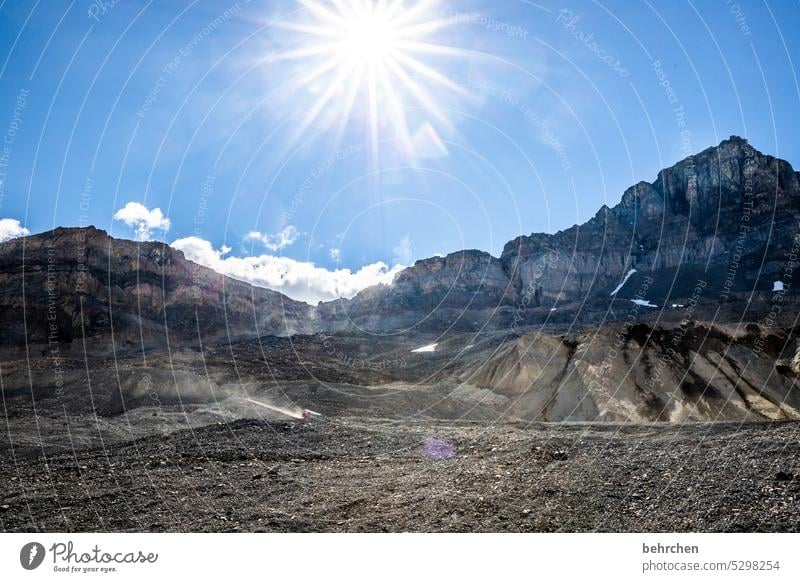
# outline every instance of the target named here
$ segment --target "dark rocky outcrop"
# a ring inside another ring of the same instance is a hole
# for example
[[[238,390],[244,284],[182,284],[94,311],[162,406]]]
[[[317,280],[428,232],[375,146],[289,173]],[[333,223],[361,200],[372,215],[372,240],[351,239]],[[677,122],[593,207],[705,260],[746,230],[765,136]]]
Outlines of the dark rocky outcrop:
[[[357,327],[378,331],[412,327],[426,330],[505,328],[515,325],[567,322],[593,324],[618,316],[614,303],[641,297],[660,308],[684,304],[688,300],[713,308],[726,303],[736,304],[725,311],[729,319],[742,318],[748,308],[754,317],[767,309],[774,283],[781,280],[787,292],[792,289],[792,254],[799,250],[800,181],[789,163],[756,151],[746,140],[735,136],[661,171],[653,183],[642,182],[628,189],[617,206],[601,208],[590,221],[553,234],[536,233],[507,242],[499,260],[475,250],[420,261],[400,274],[392,286],[367,289],[350,301],[340,301],[319,311],[325,325],[336,328]],[[636,271],[612,298],[611,294],[632,270]]]
[[[348,329],[408,331],[461,329],[475,327],[493,316],[498,307],[507,303],[514,293],[501,261],[485,252],[474,250],[465,250],[442,257],[436,257],[418,261],[414,266],[399,273],[391,285],[382,285],[366,289],[351,300],[340,300],[320,305],[317,311],[318,326],[330,329]]]
[[[772,289],[773,282],[781,278],[781,270],[800,230],[797,218],[800,208],[800,180],[788,162],[758,153],[745,139],[734,137],[661,171],[653,184],[642,182],[628,189],[619,204],[612,208],[603,207],[588,223],[551,235],[541,234],[519,237],[505,246],[501,259],[517,290],[534,289],[545,300],[574,299],[595,293],[609,294],[631,269],[674,280],[676,291],[671,297],[662,294],[656,303],[687,297],[686,292],[697,283],[697,269],[673,270],[683,266],[699,266],[717,293]],[[736,271],[726,286],[724,273]]]
[[[3,331],[0,341],[6,351],[31,347],[36,355],[53,342],[63,352],[71,347],[82,352],[84,340],[89,351],[119,350],[178,342],[244,337],[268,334],[283,335],[310,330],[311,307],[274,292],[231,279],[185,259],[182,252],[161,243],[151,242],[140,243],[110,238],[103,230],[88,228],[62,228],[0,244],[0,321]]]

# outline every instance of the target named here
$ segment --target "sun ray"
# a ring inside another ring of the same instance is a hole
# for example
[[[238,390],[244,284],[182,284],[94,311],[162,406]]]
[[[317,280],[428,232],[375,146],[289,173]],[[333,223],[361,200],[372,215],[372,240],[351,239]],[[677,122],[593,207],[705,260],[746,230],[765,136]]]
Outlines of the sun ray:
[[[343,18],[347,19],[345,18],[352,16],[357,13],[353,9],[351,3],[344,0],[332,0],[332,4],[338,9]]]
[[[387,9],[387,17],[391,18],[393,19],[397,17],[397,11],[401,8],[403,4],[403,0],[392,0],[391,3]]]
[[[454,22],[452,19],[439,19],[421,23],[417,23],[396,29],[395,35],[399,40],[407,37],[417,37],[430,34],[441,30],[447,27],[453,26]]]
[[[311,34],[317,36],[328,37],[336,39],[341,39],[343,35],[340,31],[323,26],[317,25],[310,25],[301,23],[285,22],[279,22],[275,24],[275,28],[279,28],[297,32]]]
[[[337,13],[326,8],[313,0],[300,0],[301,4],[323,21],[326,21],[338,26],[347,26],[347,18],[341,13],[337,14]]]
[[[348,89],[344,102],[337,129],[336,140],[336,147],[338,148],[341,142],[341,138],[346,128],[355,104],[356,100],[361,88],[361,84],[364,74],[365,66],[360,66],[353,76],[352,81]]]
[[[379,69],[381,85],[387,97],[390,109],[390,115],[392,120],[392,124],[395,128],[398,135],[398,139],[401,149],[410,150],[405,152],[410,154],[411,143],[411,139],[404,109],[386,67],[382,67]]]
[[[368,69],[368,83],[369,115],[370,140],[373,164],[377,165],[378,161],[378,146],[379,138],[378,115],[377,92],[374,66]]]
[[[393,27],[400,28],[407,22],[413,22],[425,20],[425,16],[431,13],[435,2],[430,0],[421,0],[412,7],[402,13],[392,20]]]
[[[393,68],[394,72],[421,105],[433,115],[441,123],[450,131],[452,128],[452,124],[449,118],[442,112],[440,107],[436,104],[432,96],[427,93],[404,69],[393,61],[388,64]]]
[[[405,63],[408,67],[413,69],[422,74],[427,78],[465,96],[469,96],[469,92],[465,88],[434,69],[411,57],[402,53],[398,53],[396,57],[401,63]]]
[[[432,54],[465,58],[473,58],[477,54],[473,51],[452,47],[434,44],[408,40],[398,40],[395,44],[398,49],[408,53],[421,53]]]
[[[329,59],[322,62],[306,73],[301,77],[298,78],[292,88],[300,88],[316,80],[328,72],[339,67],[340,65],[339,61],[335,59]]]
[[[316,45],[312,45],[302,48],[271,54],[266,60],[269,62],[277,62],[291,60],[296,60],[308,57],[312,57],[322,55],[330,55],[335,45],[328,43],[330,44]]]
[[[443,18],[433,10],[437,0],[406,2],[402,0],[331,0],[324,4],[316,0],[298,0],[307,13],[299,21],[282,23],[279,27],[299,36],[303,46],[276,53],[273,62],[308,60],[308,65],[288,86],[288,94],[294,100],[296,91],[304,86],[325,88],[311,102],[294,134],[295,140],[325,113],[338,116],[335,139],[338,144],[359,104],[363,104],[365,130],[373,162],[377,163],[382,132],[391,131],[400,151],[410,151],[413,133],[433,121],[450,131],[453,125],[439,99],[468,96],[466,89],[423,60],[426,55],[463,58],[474,56],[469,51],[437,43],[432,36],[455,23],[454,19]]]
[[[330,84],[326,91],[319,97],[310,110],[295,132],[295,139],[299,138],[317,118],[322,110],[330,101],[335,94],[341,87],[344,82],[350,74],[350,70],[342,70],[334,82]]]

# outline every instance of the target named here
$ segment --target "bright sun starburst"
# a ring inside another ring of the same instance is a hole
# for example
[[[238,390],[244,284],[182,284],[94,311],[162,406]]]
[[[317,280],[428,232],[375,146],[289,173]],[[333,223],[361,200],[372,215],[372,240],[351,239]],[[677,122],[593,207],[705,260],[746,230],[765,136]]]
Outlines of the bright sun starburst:
[[[444,91],[467,95],[465,89],[425,62],[425,57],[434,58],[468,55],[467,51],[433,42],[432,37],[454,20],[434,16],[435,1],[421,0],[410,5],[402,0],[334,0],[324,5],[314,0],[300,0],[308,18],[306,22],[285,22],[277,25],[302,35],[292,48],[278,53],[274,60],[300,60],[306,65],[291,85],[293,89],[312,86],[322,87],[297,128],[296,135],[301,134],[325,112],[335,111],[341,130],[353,118],[366,113],[366,122],[375,158],[380,130],[390,128],[403,151],[413,154],[415,133],[430,134],[432,121],[447,128],[450,123],[437,97]],[[432,119],[414,119],[414,134],[409,112],[412,108],[423,112]]]

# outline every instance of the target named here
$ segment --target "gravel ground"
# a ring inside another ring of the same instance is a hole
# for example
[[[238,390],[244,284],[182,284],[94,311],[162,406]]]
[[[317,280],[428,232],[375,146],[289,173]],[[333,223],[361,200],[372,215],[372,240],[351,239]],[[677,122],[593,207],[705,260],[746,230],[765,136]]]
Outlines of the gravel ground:
[[[253,531],[276,532],[339,531],[420,531],[439,532],[518,531],[799,531],[800,523],[800,423],[648,425],[572,424],[567,425],[389,421],[347,417],[305,424],[244,420],[138,439],[128,443],[45,456],[0,457],[0,528],[6,531]]]

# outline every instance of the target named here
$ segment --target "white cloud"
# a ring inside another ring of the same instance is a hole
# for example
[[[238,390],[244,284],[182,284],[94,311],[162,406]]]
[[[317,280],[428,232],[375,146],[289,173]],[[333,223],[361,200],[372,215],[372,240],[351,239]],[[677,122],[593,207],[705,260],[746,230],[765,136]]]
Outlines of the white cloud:
[[[295,242],[299,238],[299,233],[293,225],[288,225],[276,234],[269,234],[256,231],[251,231],[247,236],[251,239],[260,241],[266,248],[274,252],[289,246]]]
[[[161,210],[157,208],[150,210],[140,203],[134,202],[128,202],[125,206],[114,214],[113,218],[135,229],[136,239],[142,241],[150,240],[154,230],[162,230],[167,233],[171,225],[170,220],[163,215]]]
[[[26,228],[21,226],[20,221],[15,219],[5,218],[0,220],[0,242],[4,242],[11,239],[29,235],[30,231]]]
[[[330,248],[329,251],[330,256],[332,260],[339,261],[341,258],[341,249],[339,248]]]
[[[184,252],[186,258],[236,279],[283,293],[293,299],[313,304],[323,301],[333,300],[341,297],[350,298],[363,289],[379,283],[389,284],[397,273],[406,267],[399,265],[389,268],[383,261],[367,265],[355,272],[348,269],[327,270],[308,262],[300,262],[289,258],[270,255],[263,255],[244,257],[226,256],[224,250],[215,250],[209,241],[196,237],[187,237],[173,242],[170,246]]]

